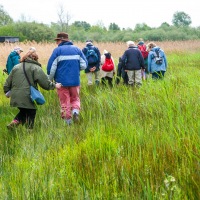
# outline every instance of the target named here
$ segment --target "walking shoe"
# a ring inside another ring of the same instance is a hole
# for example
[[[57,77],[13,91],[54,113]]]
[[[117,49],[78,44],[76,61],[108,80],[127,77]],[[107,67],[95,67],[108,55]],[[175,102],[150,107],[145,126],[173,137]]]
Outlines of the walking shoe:
[[[75,112],[74,111],[73,118],[74,123],[79,123],[79,114]]]
[[[72,119],[70,118],[71,119],[66,119],[66,122],[69,127],[72,123]]]
[[[95,80],[95,85],[98,86],[99,86],[100,82],[99,80]]]
[[[11,123],[7,125],[7,128],[11,130],[12,129],[13,129],[19,125],[20,123],[18,120],[14,119]]]

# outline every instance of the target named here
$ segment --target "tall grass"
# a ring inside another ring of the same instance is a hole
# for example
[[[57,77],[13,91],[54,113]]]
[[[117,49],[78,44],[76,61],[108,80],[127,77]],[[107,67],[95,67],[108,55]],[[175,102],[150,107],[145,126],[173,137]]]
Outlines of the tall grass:
[[[33,132],[28,132],[23,126],[12,132],[6,131],[6,126],[17,112],[17,109],[9,107],[9,100],[4,96],[2,88],[6,77],[1,75],[0,126],[0,199],[160,199],[191,199],[195,200],[200,198],[199,186],[200,182],[200,158],[199,154],[200,144],[200,86],[199,82],[200,72],[199,52],[195,53],[176,53],[168,55],[169,68],[163,81],[154,81],[150,79],[144,82],[141,88],[133,88],[122,85],[115,85],[112,89],[105,87],[87,87],[85,74],[81,72],[81,80],[82,84],[81,91],[81,124],[68,127],[60,117],[60,110],[56,91],[43,91],[47,101],[45,105],[39,107]]]

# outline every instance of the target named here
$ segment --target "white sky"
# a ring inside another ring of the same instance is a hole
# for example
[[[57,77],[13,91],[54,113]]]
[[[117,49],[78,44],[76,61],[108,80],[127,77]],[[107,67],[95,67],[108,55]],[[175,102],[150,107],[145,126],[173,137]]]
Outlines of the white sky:
[[[164,22],[168,22],[171,26],[172,22],[173,14],[177,11],[183,11],[191,17],[192,22],[191,26],[196,27],[200,26],[200,19],[199,21],[200,14],[198,2],[199,4],[200,0],[164,0],[166,1],[158,0],[143,0],[139,1],[129,0],[103,0],[99,1],[91,0],[35,0],[31,1],[23,0],[0,0],[0,5],[3,6],[5,11],[16,21],[22,19],[22,15],[25,16],[26,21],[33,21],[42,22],[46,24],[50,24],[50,22],[58,22],[58,12],[61,4],[65,10],[65,13],[69,13],[71,17],[70,24],[76,21],[85,21],[91,25],[94,25],[100,22],[102,22],[104,26],[108,27],[110,23],[115,23],[121,28],[134,28],[136,24],[145,23],[151,27],[156,27],[160,26]]]

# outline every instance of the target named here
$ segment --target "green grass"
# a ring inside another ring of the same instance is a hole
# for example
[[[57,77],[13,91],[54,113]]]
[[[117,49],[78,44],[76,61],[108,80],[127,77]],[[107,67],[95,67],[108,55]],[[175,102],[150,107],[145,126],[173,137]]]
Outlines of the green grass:
[[[82,121],[80,125],[67,126],[60,117],[60,110],[56,91],[43,91],[47,101],[45,105],[39,107],[33,132],[28,132],[23,126],[10,133],[6,128],[6,124],[12,120],[18,110],[9,106],[9,101],[4,95],[2,89],[6,76],[0,75],[1,94],[0,107],[0,199],[105,199],[185,199],[192,200],[200,199],[200,151],[200,84],[199,80],[200,70],[199,53],[193,54],[174,54],[168,55],[169,68],[163,81],[146,80],[141,88],[136,89],[116,84],[113,89],[87,86],[85,74],[81,72],[81,104],[82,108],[81,113]]]

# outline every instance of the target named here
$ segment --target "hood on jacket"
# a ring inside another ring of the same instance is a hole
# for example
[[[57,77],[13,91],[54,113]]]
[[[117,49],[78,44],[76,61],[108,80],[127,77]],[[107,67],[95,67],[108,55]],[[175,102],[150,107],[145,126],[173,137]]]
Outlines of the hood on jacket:
[[[58,46],[67,45],[72,45],[74,44],[70,41],[65,41],[61,42]]]
[[[156,52],[154,51],[159,51],[160,49],[160,47],[154,47],[150,50],[152,51]]]

